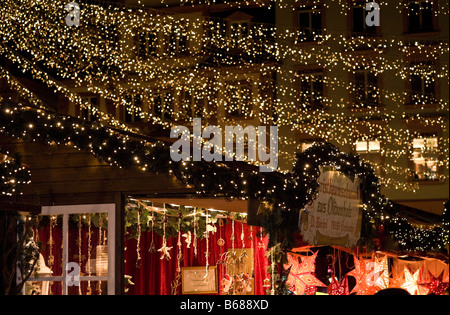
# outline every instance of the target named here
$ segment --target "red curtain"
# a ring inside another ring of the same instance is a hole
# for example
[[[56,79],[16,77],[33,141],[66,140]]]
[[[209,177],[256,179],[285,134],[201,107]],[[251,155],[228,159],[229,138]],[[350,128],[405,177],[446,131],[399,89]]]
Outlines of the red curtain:
[[[153,253],[149,252],[152,236],[156,250],[162,247],[162,238],[155,233],[142,232],[140,242],[141,267],[136,267],[137,255],[137,240],[133,239],[125,240],[125,274],[130,276],[134,285],[127,285],[129,295],[171,295],[171,283],[176,279],[178,262],[177,257],[178,253],[177,236],[167,239],[167,246],[173,246],[170,251],[171,259],[160,259],[162,255],[157,251]],[[254,248],[254,274],[255,286],[254,291],[256,295],[264,295],[267,288],[263,287],[264,279],[268,278],[267,271],[268,261],[266,257],[267,237],[260,237],[260,228],[247,226],[244,222],[234,221],[234,248]],[[216,225],[217,230],[214,234],[210,233],[208,248],[210,253],[209,258],[209,265],[214,266],[221,259],[221,255],[233,247],[231,238],[232,234],[232,222],[229,218],[223,226]],[[195,266],[206,266],[206,239],[198,240],[197,249],[197,254],[195,258],[193,244],[188,249],[184,238],[182,238],[182,249],[183,259],[180,263],[180,267]],[[219,293],[223,276],[226,271],[223,264],[218,264]],[[217,242],[221,237],[225,242],[223,246],[218,246]],[[241,240],[242,228],[244,232],[244,245]],[[181,282],[176,293],[181,295]]]

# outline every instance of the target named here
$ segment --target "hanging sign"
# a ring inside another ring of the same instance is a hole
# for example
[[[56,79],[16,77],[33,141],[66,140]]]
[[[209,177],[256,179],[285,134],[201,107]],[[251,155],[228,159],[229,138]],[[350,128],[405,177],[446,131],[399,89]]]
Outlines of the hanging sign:
[[[299,229],[305,241],[312,245],[333,245],[345,247],[352,247],[356,245],[360,237],[361,228],[362,208],[360,185],[359,179],[352,180],[343,174],[334,170],[321,167],[320,170],[321,174],[318,179],[319,188],[317,196],[313,203],[302,210],[299,219]]]

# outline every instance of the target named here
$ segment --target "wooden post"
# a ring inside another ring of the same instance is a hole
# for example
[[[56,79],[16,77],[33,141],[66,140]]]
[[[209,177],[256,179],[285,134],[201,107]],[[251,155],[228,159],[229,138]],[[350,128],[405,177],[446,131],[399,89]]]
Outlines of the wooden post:
[[[125,215],[124,217],[125,203],[125,199],[122,193],[118,192],[115,198],[116,209],[115,214],[115,229],[116,233],[115,242],[115,295],[124,295],[124,233]]]

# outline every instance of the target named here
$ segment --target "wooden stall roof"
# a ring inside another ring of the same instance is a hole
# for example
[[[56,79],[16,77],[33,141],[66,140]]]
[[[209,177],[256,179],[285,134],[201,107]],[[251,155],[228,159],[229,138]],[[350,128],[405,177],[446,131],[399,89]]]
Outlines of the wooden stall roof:
[[[142,171],[135,167],[123,168],[112,166],[100,161],[88,152],[82,151],[70,146],[49,145],[36,142],[26,142],[0,134],[0,147],[12,155],[16,153],[21,154],[22,164],[31,171],[31,184],[19,187],[23,195],[6,198],[2,198],[4,202],[13,202],[22,204],[47,205],[70,204],[103,203],[114,202],[118,193],[129,195],[166,194],[170,195],[191,194],[195,192],[185,186],[172,175],[164,174],[155,174]]]

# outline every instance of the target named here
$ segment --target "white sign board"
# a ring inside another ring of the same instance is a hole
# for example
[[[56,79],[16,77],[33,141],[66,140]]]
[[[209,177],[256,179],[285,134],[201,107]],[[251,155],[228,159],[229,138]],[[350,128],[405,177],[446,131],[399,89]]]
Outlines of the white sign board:
[[[318,179],[319,187],[317,196],[313,203],[302,210],[299,219],[299,228],[304,240],[312,245],[335,245],[345,247],[352,247],[356,245],[360,237],[361,227],[362,205],[359,179],[353,181],[338,171],[321,169],[321,174]]]

